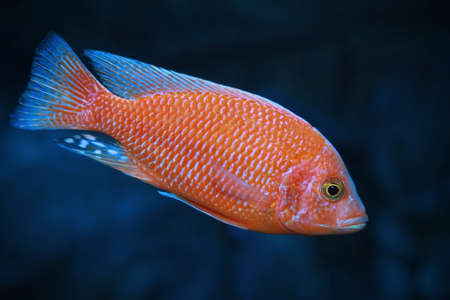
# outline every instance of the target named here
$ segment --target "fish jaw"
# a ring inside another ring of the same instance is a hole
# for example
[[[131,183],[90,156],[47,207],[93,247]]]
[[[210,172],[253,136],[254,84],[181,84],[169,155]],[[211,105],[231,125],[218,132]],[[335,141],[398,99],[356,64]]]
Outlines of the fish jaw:
[[[333,229],[335,233],[341,233],[343,234],[356,232],[362,230],[366,225],[369,220],[364,206],[362,202],[356,192],[356,190],[353,190],[352,195],[348,195],[346,201],[343,201],[341,206],[338,206],[337,212],[336,223]]]
[[[313,160],[305,160],[296,165],[283,174],[281,179],[279,192],[281,197],[277,212],[280,223],[288,230],[293,233],[309,235],[343,234],[356,232],[363,229],[366,225],[368,219],[365,208],[357,192],[353,182],[341,159],[335,151],[329,151],[329,156],[322,156],[321,158],[325,163],[318,161],[317,165]],[[329,178],[340,178],[345,188],[343,195],[337,200],[326,198],[322,191],[322,184]]]
[[[357,232],[365,228],[369,219],[366,213],[364,206],[360,200],[358,195],[348,195],[346,200],[344,199],[334,207],[334,214],[332,209],[329,214],[320,219],[315,216],[311,218],[304,218],[306,219],[302,224],[302,229],[306,231],[305,234],[317,235],[338,234],[348,234]]]

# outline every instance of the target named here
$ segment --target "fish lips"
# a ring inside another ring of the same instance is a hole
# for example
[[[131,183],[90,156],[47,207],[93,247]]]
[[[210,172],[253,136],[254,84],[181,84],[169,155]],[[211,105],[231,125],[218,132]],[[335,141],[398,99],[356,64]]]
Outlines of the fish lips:
[[[339,233],[344,234],[349,233],[356,232],[361,230],[367,225],[368,219],[367,215],[362,215],[364,216],[361,216],[350,218],[340,223],[341,224],[337,226],[333,226],[322,224],[318,224],[318,226],[329,229],[330,230],[335,233]]]

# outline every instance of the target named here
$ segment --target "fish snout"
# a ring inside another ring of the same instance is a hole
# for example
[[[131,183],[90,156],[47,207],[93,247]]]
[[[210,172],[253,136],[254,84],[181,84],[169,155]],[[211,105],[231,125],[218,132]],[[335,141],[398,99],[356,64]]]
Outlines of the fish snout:
[[[366,213],[365,208],[358,196],[351,198],[347,208],[343,210],[343,212],[340,217],[339,217],[335,228],[336,232],[345,233],[349,233],[361,230],[365,227],[368,221],[368,217]]]

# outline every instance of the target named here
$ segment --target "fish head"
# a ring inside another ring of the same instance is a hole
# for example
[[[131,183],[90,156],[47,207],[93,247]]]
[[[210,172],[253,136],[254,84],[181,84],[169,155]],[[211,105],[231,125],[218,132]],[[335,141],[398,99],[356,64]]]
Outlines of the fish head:
[[[280,190],[281,200],[278,204],[277,208],[279,220],[282,225],[289,232],[309,235],[342,234],[355,232],[364,228],[368,219],[364,206],[360,199],[353,181],[340,156],[331,144],[325,138],[322,150],[314,156],[304,156],[297,164],[282,175]]]

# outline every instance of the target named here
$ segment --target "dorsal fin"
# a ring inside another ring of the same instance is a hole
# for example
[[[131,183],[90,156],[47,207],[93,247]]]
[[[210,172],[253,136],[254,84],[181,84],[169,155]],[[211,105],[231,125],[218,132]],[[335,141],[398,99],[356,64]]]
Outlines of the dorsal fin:
[[[209,81],[183,74],[171,71],[135,60],[104,52],[95,50],[86,50],[84,53],[89,59],[95,71],[99,76],[101,81],[107,88],[120,97],[128,99],[135,99],[144,96],[148,96],[152,94],[159,93],[191,91],[201,91],[218,92],[243,97],[243,96],[263,99],[262,97],[245,92],[241,90],[225,86]]]

